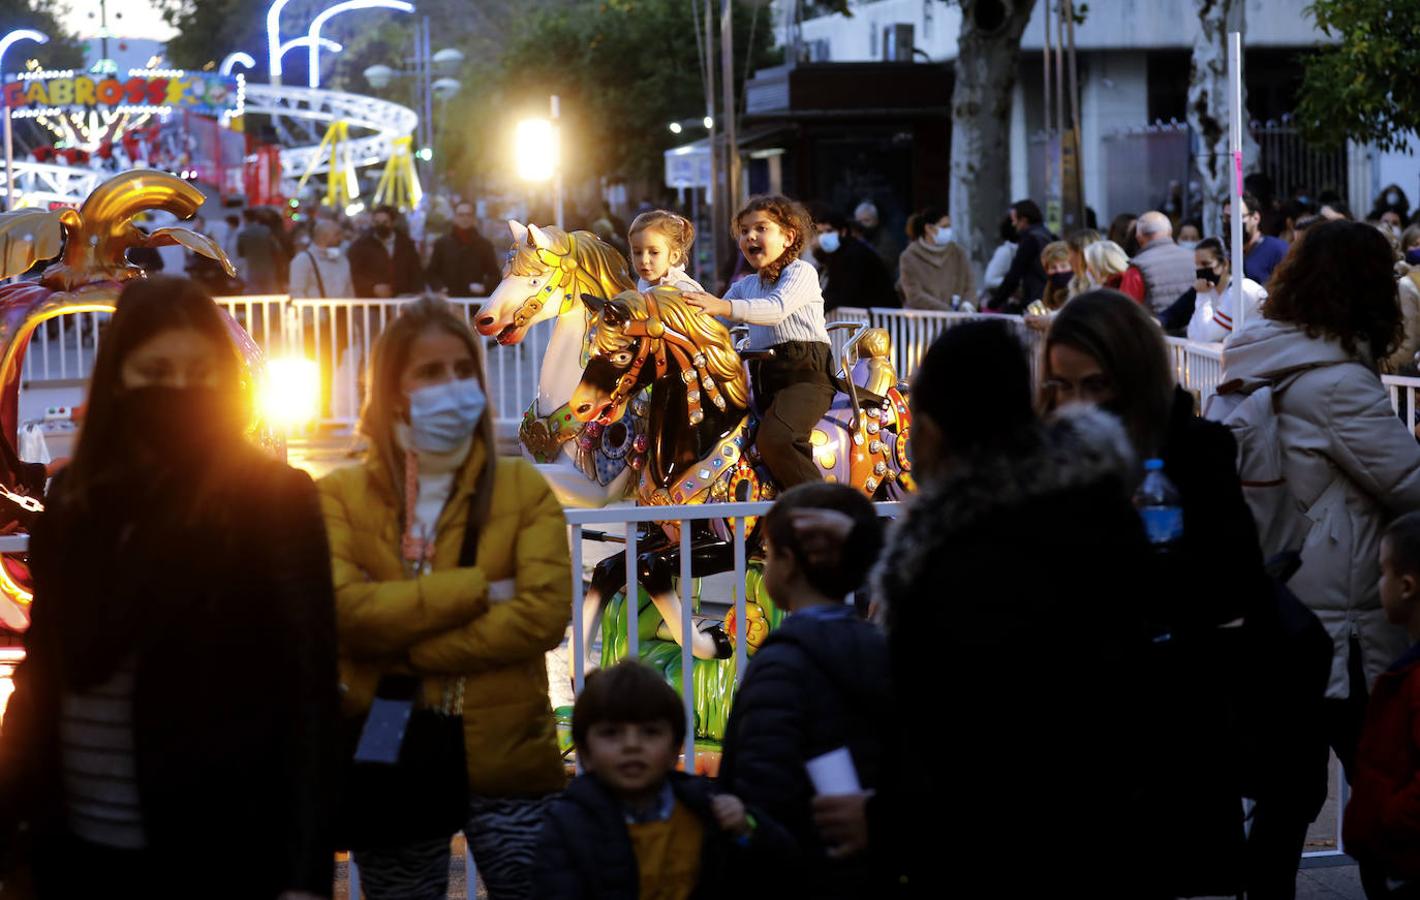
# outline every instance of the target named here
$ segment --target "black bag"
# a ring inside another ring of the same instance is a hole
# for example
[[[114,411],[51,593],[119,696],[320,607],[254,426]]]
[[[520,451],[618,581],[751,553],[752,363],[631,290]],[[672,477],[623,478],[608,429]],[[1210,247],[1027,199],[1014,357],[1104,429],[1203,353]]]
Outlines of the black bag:
[[[366,715],[348,718],[342,724],[346,767],[336,839],[341,848],[357,850],[398,847],[418,841],[450,837],[467,823],[469,804],[463,715],[445,715],[433,709],[415,708],[410,714],[396,764],[355,761],[355,752],[366,724]],[[383,675],[376,690],[376,697],[399,700],[418,699],[421,680],[418,676]],[[458,563],[465,568],[476,564],[478,532],[471,524],[465,532]],[[457,708],[461,710],[462,692],[459,688]],[[474,512],[471,498],[469,514],[471,523]]]

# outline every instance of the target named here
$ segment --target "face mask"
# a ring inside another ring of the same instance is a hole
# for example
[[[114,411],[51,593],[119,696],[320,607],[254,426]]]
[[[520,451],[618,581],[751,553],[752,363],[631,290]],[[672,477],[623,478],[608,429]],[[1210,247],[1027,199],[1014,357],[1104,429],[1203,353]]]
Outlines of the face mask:
[[[827,253],[834,253],[840,248],[840,235],[836,232],[829,232],[824,234],[820,235],[819,240],[820,249]]]
[[[332,261],[340,259],[340,249],[338,245],[325,248],[326,257]]]
[[[1398,205],[1400,201],[1399,193],[1395,191],[1391,191],[1386,194],[1385,200],[1388,205]]]
[[[1420,266],[1420,247],[1415,247],[1406,251],[1405,255],[1405,259],[1408,264],[1415,266]]]
[[[434,453],[449,453],[459,448],[472,434],[483,415],[486,405],[486,397],[477,379],[465,379],[424,387],[411,392],[409,396],[410,411],[409,416],[414,449]]]
[[[1178,245],[1186,249],[1194,249],[1199,242],[1197,241],[1178,241]]]
[[[1218,284],[1220,280],[1220,276],[1211,269],[1202,268],[1198,268],[1195,273],[1198,280],[1202,280],[1214,285]]]
[[[1051,285],[1058,288],[1067,288],[1074,277],[1072,272],[1056,272],[1049,275],[1049,280]]]
[[[235,425],[236,415],[222,409],[223,394],[211,388],[189,387],[147,386],[121,390],[116,396],[120,416],[129,430],[133,446],[146,456],[160,460],[163,468],[190,468],[221,452],[228,441],[240,439]]]
[[[953,238],[953,229],[950,226],[938,228],[934,237],[934,242],[939,246],[944,246],[950,243]]]
[[[384,240],[388,239],[393,230],[391,226],[387,225],[375,225],[373,231],[376,237],[383,241]]]

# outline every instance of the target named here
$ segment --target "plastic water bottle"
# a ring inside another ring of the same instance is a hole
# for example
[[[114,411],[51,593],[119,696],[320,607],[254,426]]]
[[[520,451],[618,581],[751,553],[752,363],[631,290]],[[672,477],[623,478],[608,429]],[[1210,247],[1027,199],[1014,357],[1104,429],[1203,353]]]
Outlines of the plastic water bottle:
[[[1180,494],[1165,472],[1162,459],[1155,458],[1145,461],[1145,477],[1132,499],[1142,519],[1148,539],[1155,548],[1163,549],[1182,538],[1184,525]]]

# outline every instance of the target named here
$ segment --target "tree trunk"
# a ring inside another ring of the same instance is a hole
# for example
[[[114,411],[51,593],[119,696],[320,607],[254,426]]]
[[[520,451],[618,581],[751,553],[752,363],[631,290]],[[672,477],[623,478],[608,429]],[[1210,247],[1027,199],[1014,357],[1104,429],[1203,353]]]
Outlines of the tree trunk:
[[[1201,28],[1193,53],[1191,77],[1188,95],[1187,119],[1200,148],[1196,163],[1203,201],[1202,219],[1204,235],[1220,236],[1226,247],[1228,240],[1221,226],[1221,208],[1233,194],[1233,167],[1230,144],[1230,102],[1227,43],[1229,31],[1242,31],[1245,40],[1244,0],[1195,0]],[[1255,169],[1258,161],[1258,145],[1248,129],[1245,87],[1243,93],[1243,156],[1246,169]]]
[[[1010,119],[1012,95],[1017,78],[1021,38],[1037,0],[960,0],[962,14],[952,107],[950,210],[954,233],[966,249],[980,285],[982,273],[996,244],[999,223],[1013,199],[1010,195]]]

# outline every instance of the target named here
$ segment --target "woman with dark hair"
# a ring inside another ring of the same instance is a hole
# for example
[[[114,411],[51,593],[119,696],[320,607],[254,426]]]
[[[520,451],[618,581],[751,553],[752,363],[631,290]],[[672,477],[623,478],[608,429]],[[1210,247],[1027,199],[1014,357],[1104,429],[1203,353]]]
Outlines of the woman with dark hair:
[[[1313,224],[1273,273],[1262,319],[1234,336],[1224,352],[1222,393],[1248,395],[1264,387],[1271,389],[1287,490],[1298,514],[1299,534],[1301,565],[1287,585],[1321,620],[1332,638],[1333,656],[1317,741],[1331,744],[1349,775],[1370,684],[1405,651],[1408,641],[1404,630],[1388,623],[1379,598],[1379,548],[1381,531],[1391,517],[1420,508],[1420,450],[1408,425],[1396,416],[1377,371],[1377,362],[1393,350],[1401,338],[1401,323],[1390,248],[1384,236],[1369,225],[1340,220]],[[1296,848],[1299,853],[1308,818],[1295,823]],[[1316,756],[1319,768],[1326,758],[1323,745]]]
[[[307,475],[269,459],[247,441],[250,385],[221,313],[197,284],[184,279],[156,278],[128,282],[98,350],[84,423],[72,463],[55,479],[32,537],[33,620],[0,743],[1,822],[27,821],[34,838],[36,879],[41,896],[76,897],[103,892],[155,897],[202,895],[238,898],[329,896],[333,875],[332,809],[337,694],[334,611],[328,550],[315,488]],[[213,847],[233,860],[216,878],[210,865]]]
[[[1043,425],[1032,410],[1030,371],[1022,345],[1003,323],[991,321],[954,326],[932,344],[913,379],[913,460],[920,488],[895,526],[875,573],[874,600],[885,609],[895,695],[904,711],[896,764],[885,767],[901,780],[880,790],[864,818],[861,799],[819,798],[818,821],[830,843],[848,851],[869,841],[878,849],[899,851],[915,896],[944,896],[941,846],[958,848],[1010,882],[1013,895],[1037,896],[1057,891],[1073,851],[1055,835],[1063,818],[1122,847],[1100,883],[1091,883],[1091,897],[1139,897],[1128,797],[1135,787],[1136,657],[1145,640],[1138,599],[1148,582],[1146,544],[1138,516],[1129,502],[1136,467],[1128,439],[1111,414],[1079,408]],[[838,546],[827,523],[807,522],[805,528],[824,530],[826,546]],[[1042,751],[1042,735],[1071,735]],[[920,811],[934,811],[932,827],[921,826]],[[1021,565],[1023,540],[1029,541],[1029,565]],[[1031,865],[1020,865],[1022,847],[1030,847]]]
[[[425,727],[456,744],[419,743],[420,759],[444,760],[450,748],[459,761],[448,782],[433,778],[433,765],[411,772],[389,808],[375,808],[376,798],[349,794],[347,831],[369,900],[444,897],[447,891],[450,836],[462,829],[492,900],[531,896],[533,855],[547,798],[564,787],[565,775],[549,700],[545,653],[561,644],[570,618],[570,565],[563,512],[542,477],[521,457],[499,457],[479,346],[463,318],[441,300],[428,297],[407,304],[382,333],[372,353],[368,394],[359,427],[371,446],[365,464],[334,471],[319,483],[329,535],[335,583],[344,712],[353,717],[376,717],[375,705],[400,685],[416,685],[402,697]]]
[[[1139,594],[1155,633],[1168,639],[1156,647],[1147,670],[1162,718],[1152,721],[1157,777],[1146,782],[1154,869],[1177,895],[1238,893],[1242,885],[1244,854],[1240,796],[1266,800],[1295,787],[1295,780],[1263,779],[1290,765],[1293,772],[1306,764],[1286,742],[1268,742],[1265,764],[1254,766],[1264,754],[1243,755],[1239,742],[1295,733],[1296,721],[1315,712],[1320,690],[1306,692],[1307,679],[1278,677],[1284,661],[1279,652],[1266,660],[1242,643],[1274,639],[1270,626],[1278,608],[1236,468],[1237,446],[1228,427],[1195,417],[1193,396],[1178,386],[1159,322],[1142,307],[1121,293],[1100,289],[1073,299],[1053,321],[1044,346],[1041,403],[1047,413],[1078,404],[1097,405],[1120,416],[1141,459],[1158,458],[1180,495],[1183,534],[1158,556],[1159,578]],[[1295,877],[1295,857],[1288,869],[1286,828],[1279,837],[1276,820],[1257,815],[1247,849],[1249,889],[1258,891],[1279,868],[1285,878]],[[1240,737],[1232,718],[1246,709],[1245,721],[1265,723]]]
[[[947,310],[955,309],[953,299],[973,301],[974,282],[970,262],[963,248],[954,242],[949,215],[941,208],[929,207],[909,218],[907,229],[911,242],[899,258],[899,287],[905,308]]]

